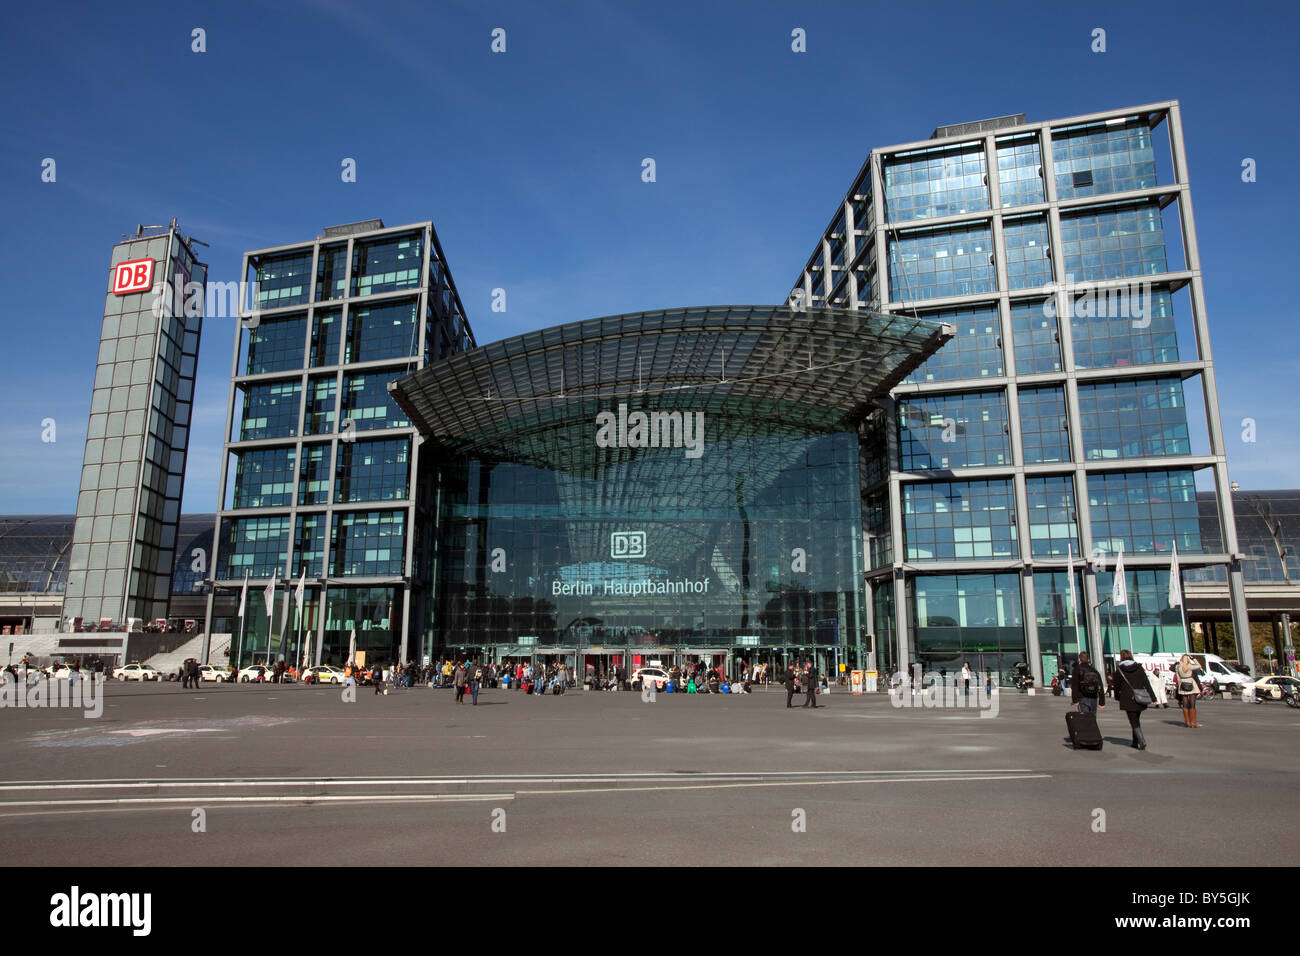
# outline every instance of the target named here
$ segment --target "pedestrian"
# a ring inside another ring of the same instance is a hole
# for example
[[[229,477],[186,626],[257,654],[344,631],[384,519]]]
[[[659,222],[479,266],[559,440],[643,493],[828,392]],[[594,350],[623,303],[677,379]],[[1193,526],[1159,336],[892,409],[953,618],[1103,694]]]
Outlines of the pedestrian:
[[[473,706],[477,705],[477,699],[480,687],[484,678],[484,672],[482,668],[471,662],[472,673],[469,680],[469,686]]]
[[[1092,666],[1087,652],[1081,652],[1078,656],[1078,661],[1073,670],[1070,682],[1072,704],[1077,705],[1079,712],[1096,713],[1099,707],[1105,707],[1104,683],[1099,672]]]
[[[787,702],[786,707],[791,709],[793,696],[798,692],[797,676],[793,660],[786,668],[782,682],[785,684],[787,692]]]
[[[1147,746],[1140,722],[1141,713],[1153,703],[1154,699],[1145,670],[1134,660],[1130,650],[1126,649],[1120,651],[1120,660],[1115,673],[1115,682],[1117,698],[1121,709],[1125,711],[1132,729],[1133,737],[1132,746],[1136,749],[1145,750]]]
[[[964,687],[965,697],[968,699],[970,695],[970,683],[972,674],[968,662],[964,660],[961,674]]]
[[[1201,688],[1196,676],[1196,666],[1189,654],[1183,654],[1175,668],[1175,675],[1177,683],[1177,693],[1186,728],[1201,728],[1197,721],[1196,704]]]
[[[817,707],[815,696],[818,690],[819,674],[815,661],[809,660],[806,665],[802,680],[806,695],[804,707]]]
[[[374,688],[374,694],[379,696],[382,692],[383,678],[381,665],[376,662],[371,668],[370,675]]]
[[[464,661],[457,664],[452,676],[453,682],[456,690],[455,703],[462,704],[465,693],[468,683],[468,672]]]

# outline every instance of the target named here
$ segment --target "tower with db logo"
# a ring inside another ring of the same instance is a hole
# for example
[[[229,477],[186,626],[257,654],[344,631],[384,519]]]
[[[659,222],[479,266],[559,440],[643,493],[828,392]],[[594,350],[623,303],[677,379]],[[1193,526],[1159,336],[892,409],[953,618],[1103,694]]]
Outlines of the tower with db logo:
[[[125,631],[131,619],[148,622],[167,617],[188,444],[207,270],[174,220],[166,227],[139,226],[135,235],[114,246],[108,276],[63,612],[65,627]]]

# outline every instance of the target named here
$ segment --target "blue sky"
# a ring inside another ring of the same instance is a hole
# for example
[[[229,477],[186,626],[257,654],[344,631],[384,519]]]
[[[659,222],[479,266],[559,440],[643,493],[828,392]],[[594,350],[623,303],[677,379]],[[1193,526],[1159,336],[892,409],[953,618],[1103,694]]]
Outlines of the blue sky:
[[[781,301],[871,147],[925,139],[935,126],[1022,111],[1033,121],[1176,98],[1181,102],[1230,469],[1243,488],[1297,487],[1300,445],[1295,424],[1300,363],[1293,300],[1296,206],[1295,4],[996,3],[612,2],[534,3],[289,0],[278,3],[25,4],[7,11],[0,71],[5,120],[0,152],[4,358],[0,399],[0,514],[74,511],[110,247],[138,224],[170,220],[206,243],[211,280],[234,281],[245,249],[311,239],[326,225],[378,217],[391,225],[433,218],[479,342],[596,315],[680,305]],[[214,511],[234,331],[232,320],[210,319],[204,330],[184,510]],[[1241,182],[1242,158],[1257,160],[1258,182]],[[491,312],[491,289],[507,289],[507,312]],[[507,53],[491,53],[491,30],[506,29]],[[657,183],[641,182],[642,158],[656,159]],[[357,160],[357,183],[340,181],[344,157]],[[1107,30],[1107,53],[1089,49],[1095,27]],[[1256,419],[1257,442],[1240,441],[1243,418]],[[191,52],[193,28],[206,30],[207,53]],[[41,182],[41,161],[57,161],[57,182]],[[795,27],[806,30],[807,53],[790,51]],[[57,441],[40,441],[45,418],[56,419]]]

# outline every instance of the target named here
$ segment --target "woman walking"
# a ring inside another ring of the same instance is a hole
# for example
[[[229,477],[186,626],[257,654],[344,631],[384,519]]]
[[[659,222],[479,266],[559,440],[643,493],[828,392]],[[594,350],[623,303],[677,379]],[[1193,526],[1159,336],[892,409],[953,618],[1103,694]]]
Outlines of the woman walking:
[[[1199,729],[1200,725],[1197,721],[1196,704],[1201,688],[1195,674],[1196,668],[1195,662],[1188,655],[1184,653],[1175,669],[1175,674],[1178,697],[1182,709],[1185,726]]]
[[[458,704],[462,704],[469,680],[468,670],[465,662],[462,662],[457,665],[453,674],[453,680],[456,692],[455,701]]]
[[[1146,750],[1146,741],[1140,725],[1141,713],[1154,702],[1154,698],[1144,668],[1133,660],[1132,652],[1126,648],[1120,652],[1120,661],[1115,674],[1116,695],[1120,707],[1126,714],[1132,729],[1133,737],[1132,746],[1137,749]]]

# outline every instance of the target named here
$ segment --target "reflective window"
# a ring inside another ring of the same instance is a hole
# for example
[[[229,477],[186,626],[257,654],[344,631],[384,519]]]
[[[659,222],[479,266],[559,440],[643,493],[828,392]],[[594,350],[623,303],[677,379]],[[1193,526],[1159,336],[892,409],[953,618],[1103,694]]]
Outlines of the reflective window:
[[[886,218],[892,222],[939,217],[989,209],[985,154],[982,143],[969,145],[901,153],[886,158],[884,166]]]
[[[294,547],[294,560],[290,575],[295,578],[305,573],[308,578],[321,577],[324,573],[325,532],[326,514],[306,514],[298,515]]]
[[[1180,607],[1168,607],[1169,568],[1126,568],[1125,585],[1128,613],[1121,609],[1111,610],[1109,605],[1100,612],[1100,620],[1106,654],[1117,654],[1120,650],[1129,649],[1138,654],[1170,652],[1180,654],[1189,650]],[[1113,567],[1095,576],[1099,595],[1110,596],[1114,583]]]
[[[1082,369],[1177,362],[1179,357],[1172,301],[1168,292],[1141,288],[1134,290],[1096,290],[1072,300],[1070,321],[1076,367]]]
[[[346,291],[347,248],[345,243],[335,246],[322,246],[319,251],[316,284],[316,301],[343,298]]]
[[[1074,655],[1087,650],[1086,622],[1087,609],[1083,607],[1084,593],[1080,571],[1076,570],[1074,585],[1074,604],[1071,603],[1069,575],[1066,571],[1038,571],[1033,574],[1036,613],[1040,650],[1044,653]],[[1068,662],[1059,662],[1069,672],[1072,668]]]
[[[350,311],[344,362],[351,363],[414,356],[418,350],[417,304],[415,300],[404,300],[375,306],[353,307]]]
[[[226,519],[223,523],[223,535],[224,577],[228,579],[242,579],[247,572],[253,578],[280,577],[284,572],[289,534],[289,515]],[[250,594],[250,601],[256,597]]]
[[[1166,253],[1161,213],[1158,203],[1150,202],[1100,210],[1065,213],[1061,214],[1062,253],[1067,282],[1093,281],[1158,274],[1167,271]]]
[[[381,371],[345,376],[344,385],[342,419],[353,421],[353,426],[357,431],[385,428],[409,427],[410,423],[403,412],[394,403],[387,390],[387,383],[406,374],[402,371]]]
[[[257,374],[303,368],[303,353],[306,330],[306,313],[289,316],[272,318],[262,318],[256,328],[246,329],[247,343],[247,356],[245,374]]]
[[[419,287],[422,262],[422,234],[418,232],[395,237],[390,236],[354,243],[351,291],[353,297]]]
[[[1016,374],[1020,375],[1061,371],[1063,367],[1057,320],[1054,303],[1049,302],[1014,302],[1011,306],[1011,317],[1014,340]]]
[[[1134,119],[1125,123],[1101,124],[1069,130],[1054,130],[1052,134],[1053,165],[1058,198],[1065,199],[1139,189],[1157,185],[1156,173],[1151,131],[1141,119]]]
[[[303,433],[307,435],[332,433],[334,428],[337,381],[335,375],[310,377],[306,402]]]
[[[1169,553],[1176,539],[1179,552],[1192,553],[1202,550],[1193,470],[1178,469],[1167,471],[1093,474],[1088,477],[1088,490],[1094,546],[1113,555],[1121,546],[1126,553]]]
[[[407,497],[409,477],[409,460],[410,442],[406,438],[381,441],[340,442],[338,476],[336,481],[335,502],[399,500]]]
[[[1192,453],[1181,379],[1176,378],[1151,380],[1135,380],[1079,385],[1080,424],[1086,460],[1096,460],[1169,455],[1186,455]]]
[[[1048,386],[1037,388],[1019,388],[1018,401],[1020,409],[1022,446],[1025,464],[1071,461],[1071,454],[1065,392],[1063,386]]]
[[[1066,557],[1071,547],[1075,556],[1080,552],[1072,476],[1026,477],[1026,500],[1028,509],[1031,550],[1034,557]]]
[[[403,574],[405,547],[404,538],[405,512],[372,511],[368,512],[339,512],[335,514],[331,534],[331,575],[380,576]]]
[[[973,294],[995,291],[995,277],[990,233],[988,225],[973,225],[942,230],[904,234],[889,241],[890,269],[890,299],[895,302]]]
[[[244,394],[242,415],[239,425],[239,440],[291,437],[297,435],[301,386],[300,381],[295,379],[290,381],[254,384],[240,387]]]
[[[949,560],[1006,557],[1016,557],[1018,552],[1015,527],[1012,483],[1009,479],[988,481],[905,484],[902,489],[907,560]]]
[[[1008,433],[1005,395],[1001,390],[943,395],[908,396],[898,398],[899,438],[902,471],[915,471],[1008,464],[1010,460],[1010,438]]]
[[[1023,219],[1006,220],[1004,224],[1004,241],[1007,259],[1008,289],[1013,290],[1041,287],[1052,282],[1052,273],[1047,222],[1042,216]]]
[[[331,480],[331,444],[304,444],[299,476],[299,496],[298,503],[304,505],[328,503]]]
[[[292,503],[292,493],[295,458],[295,447],[247,449],[233,453],[237,461],[232,508],[257,508],[286,506]]]
[[[915,637],[914,662],[920,665],[927,681],[932,679],[955,683],[965,664],[977,675],[991,674],[994,685],[1011,684],[1015,678],[1015,664],[1026,659],[1019,576],[1014,574],[964,574],[960,575],[920,575],[907,580],[908,609]]]
[[[1010,137],[998,139],[996,143],[999,182],[1002,206],[1006,207],[1043,202],[1045,198],[1041,167],[1041,158],[1038,135]]]
[[[927,313],[923,316],[926,320],[953,324],[956,335],[907,377],[906,382],[945,381],[996,376],[1004,374],[999,315],[995,305],[968,309]]]
[[[338,309],[316,310],[313,321],[310,363],[312,367],[328,366],[337,364],[339,360],[339,343],[342,312]]]
[[[310,294],[311,272],[313,253],[311,249],[304,251],[263,257],[255,269],[255,280],[257,284],[255,308],[261,310],[306,303]]]

